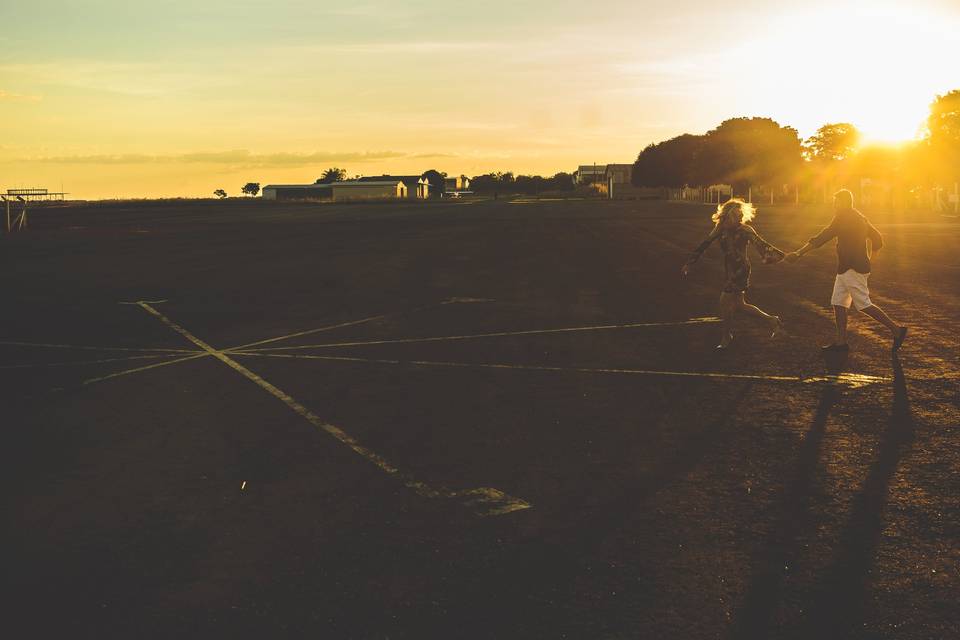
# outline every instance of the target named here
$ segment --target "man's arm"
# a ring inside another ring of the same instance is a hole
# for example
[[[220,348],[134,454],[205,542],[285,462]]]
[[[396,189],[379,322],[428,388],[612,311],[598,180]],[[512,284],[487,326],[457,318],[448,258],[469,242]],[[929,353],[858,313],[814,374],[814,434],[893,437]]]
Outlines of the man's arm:
[[[837,219],[835,216],[831,223],[816,235],[808,240],[801,248],[787,255],[786,260],[791,263],[794,262],[807,253],[818,248],[832,238],[836,237],[838,232],[837,225]]]
[[[884,245],[882,236],[878,230],[868,221],[866,221],[867,227],[867,236],[871,243],[872,253],[878,252]]]

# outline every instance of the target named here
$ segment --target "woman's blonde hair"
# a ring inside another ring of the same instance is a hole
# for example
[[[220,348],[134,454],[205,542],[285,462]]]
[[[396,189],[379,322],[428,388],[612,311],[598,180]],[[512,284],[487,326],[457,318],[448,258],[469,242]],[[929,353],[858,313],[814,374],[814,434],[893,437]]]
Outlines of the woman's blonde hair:
[[[739,209],[742,214],[742,223],[746,223],[752,220],[755,216],[755,209],[751,203],[746,202],[740,198],[732,198],[722,204],[717,206],[716,212],[712,215],[712,219],[715,224],[720,224],[726,217],[730,213],[735,209]]]

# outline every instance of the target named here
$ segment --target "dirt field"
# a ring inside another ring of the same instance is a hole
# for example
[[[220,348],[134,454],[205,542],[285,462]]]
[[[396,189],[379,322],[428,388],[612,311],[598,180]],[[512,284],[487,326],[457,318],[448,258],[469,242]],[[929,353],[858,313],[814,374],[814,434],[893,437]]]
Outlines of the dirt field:
[[[748,320],[727,353],[717,353],[716,305],[723,272],[718,248],[711,248],[687,280],[678,274],[686,254],[711,228],[707,207],[666,203],[502,200],[413,206],[240,203],[122,204],[33,210],[28,232],[0,238],[4,319],[0,329],[6,552],[4,566],[8,628],[28,629],[18,637],[189,638],[951,638],[960,630],[960,347],[960,223],[937,215],[867,213],[886,237],[871,279],[874,301],[912,328],[899,359],[891,359],[888,336],[863,315],[851,319],[852,351],[845,360],[825,362],[817,346],[830,339],[834,253],[830,245],[792,265],[755,265],[750,300],[785,319],[786,331],[774,338]],[[771,243],[793,250],[829,221],[827,209],[761,209],[754,225]]]

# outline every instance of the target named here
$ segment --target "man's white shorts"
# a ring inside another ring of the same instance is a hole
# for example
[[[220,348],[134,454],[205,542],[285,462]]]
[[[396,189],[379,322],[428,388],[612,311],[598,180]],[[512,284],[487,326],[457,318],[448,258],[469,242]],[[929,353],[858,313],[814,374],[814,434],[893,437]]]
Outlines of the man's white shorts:
[[[860,311],[872,305],[869,295],[868,282],[869,274],[861,274],[851,268],[845,272],[836,276],[831,302],[833,306],[851,307],[851,302],[856,310]]]

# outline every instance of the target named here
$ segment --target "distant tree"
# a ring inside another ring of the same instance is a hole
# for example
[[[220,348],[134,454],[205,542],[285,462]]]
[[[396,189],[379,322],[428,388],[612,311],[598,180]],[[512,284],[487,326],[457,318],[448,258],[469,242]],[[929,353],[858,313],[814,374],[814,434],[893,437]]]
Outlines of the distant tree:
[[[860,133],[854,125],[847,123],[837,123],[822,125],[814,135],[804,141],[804,155],[811,160],[834,161],[842,161],[852,156],[855,152],[860,140]]]
[[[223,189],[218,189],[213,192],[215,196],[222,199],[227,197],[227,192]]]
[[[550,178],[550,189],[560,191],[570,191],[574,190],[575,186],[573,182],[573,176],[571,173],[559,172]]]
[[[332,167],[325,170],[322,175],[316,182],[318,184],[324,184],[343,181],[346,178],[347,174],[346,170],[338,167]]]
[[[648,145],[639,155],[634,165],[631,182],[636,186],[647,187],[680,187],[693,183],[695,159],[703,143],[704,136],[685,134],[663,142]]]
[[[480,193],[510,193],[516,190],[515,186],[516,178],[512,172],[495,172],[476,176],[470,179],[471,183],[471,190]]]
[[[476,192],[480,193],[493,192],[497,185],[495,174],[491,173],[480,175],[471,178],[471,189]]]
[[[427,180],[429,184],[429,198],[440,198],[445,192],[445,174],[433,169],[432,169],[422,173],[421,177]]]
[[[252,196],[256,196],[260,189],[260,183],[251,182],[244,185],[241,189],[242,193]]]

